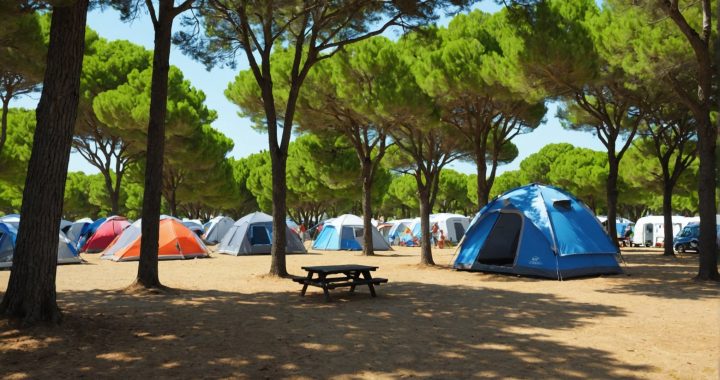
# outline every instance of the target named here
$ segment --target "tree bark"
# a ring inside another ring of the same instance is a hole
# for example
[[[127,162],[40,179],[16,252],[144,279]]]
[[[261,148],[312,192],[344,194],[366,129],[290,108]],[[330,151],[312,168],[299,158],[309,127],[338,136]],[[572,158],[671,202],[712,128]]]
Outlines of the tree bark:
[[[705,280],[720,281],[717,265],[716,216],[717,209],[716,200],[717,183],[716,178],[716,159],[715,155],[718,131],[712,124],[710,119],[712,82],[712,59],[710,50],[711,22],[711,13],[710,0],[702,0],[703,31],[699,33],[691,27],[680,11],[676,2],[664,1],[660,3],[662,7],[684,35],[694,52],[697,65],[697,103],[681,92],[679,94],[695,117],[697,122],[699,168],[698,179],[698,189],[700,224],[699,253],[699,268],[696,280]]]
[[[271,252],[271,261],[270,274],[276,276],[285,277],[289,275],[286,268],[286,237],[285,233],[287,208],[286,203],[287,186],[286,177],[286,173],[287,153],[278,148],[276,141],[270,141],[270,151],[273,183],[272,187],[273,203],[272,213],[273,221],[273,230]]]
[[[617,229],[616,225],[618,192],[617,187],[619,168],[619,161],[615,156],[614,150],[608,148],[608,159],[609,167],[608,178],[606,186],[607,202],[607,231],[614,244],[619,247],[617,236]]]
[[[36,111],[37,123],[23,196],[24,201],[21,208],[21,219],[8,287],[0,307],[0,313],[10,318],[21,320],[23,325],[31,325],[37,322],[59,323],[62,315],[56,301],[56,273],[59,225],[62,213],[64,191],[73,133],[78,106],[88,0],[78,0],[63,7],[53,8],[46,68],[42,95]]]
[[[372,231],[373,226],[371,221],[372,217],[372,181],[373,183],[372,163],[370,157],[365,157],[361,163],[363,187],[362,185],[363,196],[362,199],[363,223],[364,227],[363,232],[363,254],[366,256],[373,256],[374,254]]]
[[[670,256],[674,256],[673,237],[672,210],[672,193],[674,185],[670,180],[667,174],[667,168],[663,168],[665,180],[663,186],[663,205],[664,227],[664,251],[663,255]]]
[[[116,172],[117,179],[116,183],[116,187],[113,187],[112,178],[108,170],[102,170],[101,173],[103,174],[106,190],[107,191],[111,206],[111,215],[119,215],[119,186],[121,182],[120,178],[121,174]]]
[[[477,195],[478,209],[483,208],[488,203],[490,190],[487,179],[487,167],[485,158],[486,154],[486,143],[481,143],[476,145],[475,154],[475,158],[477,169],[477,188],[478,186]]]
[[[9,110],[9,103],[11,96],[9,93],[8,96],[2,99],[2,113],[0,131],[0,154],[1,156],[7,137],[7,118]]]
[[[142,212],[141,246],[137,278],[131,287],[150,288],[161,288],[158,271],[159,216],[160,216],[165,137],[165,122],[167,110],[168,79],[169,71],[169,58],[171,43],[171,33],[173,18],[173,0],[160,0],[158,10],[158,21],[154,26],[155,32],[149,120],[147,138],[145,182]]]
[[[435,265],[432,254],[430,235],[429,233],[430,229],[430,215],[431,211],[430,200],[430,193],[429,189],[431,185],[428,183],[424,186],[419,186],[420,220],[421,218],[421,264],[426,265]]]
[[[717,131],[711,123],[708,110],[702,117],[698,117],[698,147],[699,163],[698,190],[700,223],[699,254],[699,270],[696,279],[701,280],[711,280],[716,281],[720,280],[720,275],[718,271],[718,253],[716,223],[717,206],[716,202],[716,167],[715,158]]]

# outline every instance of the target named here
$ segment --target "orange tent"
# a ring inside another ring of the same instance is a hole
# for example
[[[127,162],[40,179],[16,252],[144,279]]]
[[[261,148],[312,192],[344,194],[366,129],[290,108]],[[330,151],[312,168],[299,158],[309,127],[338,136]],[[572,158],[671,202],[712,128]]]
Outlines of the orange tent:
[[[174,218],[160,219],[159,232],[159,248],[158,257],[160,260],[173,259],[182,259],[208,256],[207,248],[197,235],[190,230],[180,221]],[[123,231],[102,254],[102,259],[110,259],[114,261],[128,261],[139,260],[140,251],[141,221],[137,221]]]

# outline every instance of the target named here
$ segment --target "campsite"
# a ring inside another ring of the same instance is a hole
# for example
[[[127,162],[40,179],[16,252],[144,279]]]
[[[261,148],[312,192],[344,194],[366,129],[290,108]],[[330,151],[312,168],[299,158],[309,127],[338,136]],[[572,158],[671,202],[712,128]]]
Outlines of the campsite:
[[[160,262],[164,283],[177,291],[167,296],[131,296],[120,291],[133,278],[137,263],[114,263],[84,254],[89,264],[58,267],[58,298],[67,313],[61,329],[45,328],[29,332],[0,325],[0,365],[5,378],[147,377],[218,378],[512,378],[648,378],[709,379],[717,373],[718,341],[718,286],[685,281],[694,271],[696,255],[681,255],[672,262],[663,261],[658,248],[626,248],[627,274],[559,281],[472,272],[457,272],[450,269],[451,248],[435,252],[438,268],[418,267],[418,248],[398,248],[369,257],[342,251],[310,251],[307,255],[288,255],[288,267],[291,274],[302,275],[301,266],[353,263],[379,266],[378,274],[391,280],[378,288],[378,298],[371,298],[365,289],[352,295],[345,290],[333,291],[334,302],[324,303],[321,290],[310,289],[304,298],[295,282],[266,277],[268,255],[235,257],[216,253],[207,259]],[[0,272],[0,283],[6,282],[10,272]]]
[[[64,379],[68,378],[429,379],[720,379],[720,170],[719,93],[720,3],[710,0],[333,0],[1,0],[0,6],[0,379]]]

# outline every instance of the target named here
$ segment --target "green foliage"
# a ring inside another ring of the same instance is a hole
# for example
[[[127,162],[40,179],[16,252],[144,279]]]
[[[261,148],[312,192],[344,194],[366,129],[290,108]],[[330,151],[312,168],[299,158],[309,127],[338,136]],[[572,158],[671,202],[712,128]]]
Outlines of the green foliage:
[[[359,174],[359,169],[353,151],[342,138],[322,138],[310,133],[299,137],[290,144],[287,164],[288,180],[287,203],[290,215],[299,220],[315,219],[324,213],[333,214],[349,210],[354,202],[359,202],[361,193],[357,185]],[[240,164],[236,164],[236,172],[239,179],[246,178],[245,185],[255,198],[260,209],[265,212],[270,212],[272,208],[272,181],[270,160],[268,152],[261,152],[239,160]],[[377,188],[376,196],[381,192],[383,188]]]
[[[32,144],[35,128],[35,114],[34,110],[18,108],[10,108],[8,115],[8,126],[7,139],[5,147],[0,154],[0,181],[5,182],[13,186],[23,186],[32,148]]]
[[[194,88],[183,76],[179,69],[171,67],[169,75],[168,100],[166,121],[165,160],[163,178],[163,195],[168,203],[169,211],[174,214],[182,203],[191,203],[194,210],[203,207],[211,209],[228,207],[222,195],[224,191],[234,189],[234,184],[229,182],[231,169],[228,163],[224,161],[227,154],[233,147],[233,141],[209,125],[217,118],[215,111],[210,110],[204,105],[205,99],[204,93]],[[128,146],[128,151],[132,154],[143,156],[146,145],[146,138],[150,101],[150,87],[152,68],[142,71],[134,70],[127,76],[127,82],[114,89],[97,94],[93,102],[93,110],[101,122],[114,128],[113,133],[121,137]],[[138,54],[139,60],[144,59],[142,54]]]
[[[570,192],[583,201],[593,210],[597,210],[599,206],[604,204],[605,192],[605,185],[607,181],[608,170],[607,165],[607,158],[604,153],[583,148],[575,148],[555,158],[547,175],[549,183],[562,188]]]
[[[644,211],[658,214],[662,213],[662,198],[663,188],[662,169],[658,160],[650,151],[649,140],[636,140],[633,146],[628,150],[627,155],[620,168],[620,173],[623,180],[624,188],[620,195],[621,202],[629,205],[642,207]],[[696,160],[680,177],[673,193],[673,209],[680,213],[692,215],[698,212],[697,183],[698,162]]]
[[[19,108],[10,108],[8,114],[8,120],[7,139],[0,154],[0,212],[7,213],[19,213],[22,201],[22,191],[25,181],[28,163],[30,158],[35,127],[35,111]]]
[[[467,196],[467,188],[468,176],[451,169],[446,169],[441,172],[439,182],[439,186],[435,209],[439,212],[452,212],[463,213],[470,202]]]
[[[0,74],[0,78],[4,79],[0,83],[0,89],[3,93],[8,90],[3,82],[13,75],[20,76],[21,82],[14,84],[23,88],[32,87],[43,80],[46,50],[46,42],[43,33],[41,16],[34,12],[20,11],[17,2],[8,1],[0,3],[0,27]]]
[[[530,183],[549,183],[548,175],[556,159],[561,156],[574,149],[573,145],[566,143],[557,143],[555,144],[549,144],[545,146],[539,151],[525,158],[520,164],[521,171],[523,176],[523,182]]]
[[[412,210],[412,215],[416,215],[416,210],[418,209],[419,205],[417,194],[417,186],[413,176],[405,174],[401,174],[393,177],[393,179],[388,188],[386,196],[383,203],[385,208],[389,210],[405,207]]]
[[[524,179],[524,174],[522,170],[516,170],[512,171],[507,171],[498,176],[495,180],[492,188],[490,194],[491,200],[507,191],[527,184]],[[527,159],[522,161],[525,162]]]

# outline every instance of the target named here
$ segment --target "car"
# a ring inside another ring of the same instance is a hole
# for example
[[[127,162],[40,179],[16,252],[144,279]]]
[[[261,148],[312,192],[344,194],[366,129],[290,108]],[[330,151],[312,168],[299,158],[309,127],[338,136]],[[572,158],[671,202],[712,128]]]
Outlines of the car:
[[[673,242],[674,251],[683,253],[691,250],[697,252],[699,236],[699,223],[692,222],[685,226],[681,232],[676,235]]]
[[[699,223],[695,222],[691,222],[673,239],[673,246],[675,251],[683,253],[689,251],[698,251],[699,232]],[[717,225],[717,241],[719,247],[720,245],[720,225]]]

